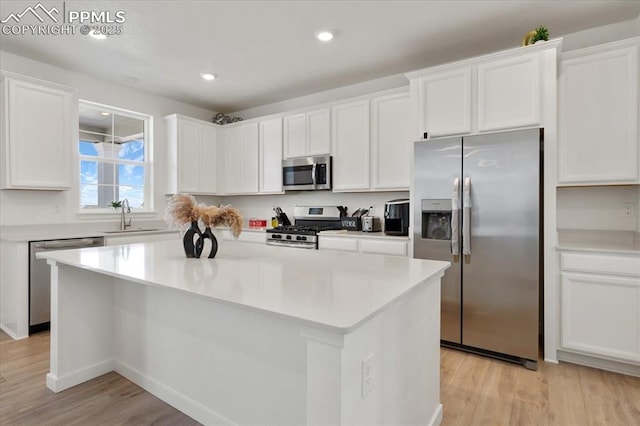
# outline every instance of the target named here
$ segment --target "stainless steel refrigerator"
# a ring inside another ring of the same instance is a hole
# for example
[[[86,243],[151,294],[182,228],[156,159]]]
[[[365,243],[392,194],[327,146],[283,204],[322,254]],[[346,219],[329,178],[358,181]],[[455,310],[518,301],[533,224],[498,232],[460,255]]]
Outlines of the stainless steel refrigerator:
[[[445,272],[442,282],[441,318],[441,344],[521,363],[527,368],[536,369],[538,356],[539,304],[542,281],[542,211],[542,128],[499,133],[418,141],[414,145],[414,214],[413,219],[414,257],[419,258],[451,261],[452,267]]]

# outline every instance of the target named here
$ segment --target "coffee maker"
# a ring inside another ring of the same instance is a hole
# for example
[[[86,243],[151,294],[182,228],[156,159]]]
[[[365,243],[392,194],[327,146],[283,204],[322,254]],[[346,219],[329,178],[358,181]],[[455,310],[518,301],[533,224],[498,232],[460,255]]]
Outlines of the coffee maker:
[[[409,199],[397,199],[395,200],[391,200],[385,203],[384,222],[384,232],[386,235],[407,236],[409,235]]]

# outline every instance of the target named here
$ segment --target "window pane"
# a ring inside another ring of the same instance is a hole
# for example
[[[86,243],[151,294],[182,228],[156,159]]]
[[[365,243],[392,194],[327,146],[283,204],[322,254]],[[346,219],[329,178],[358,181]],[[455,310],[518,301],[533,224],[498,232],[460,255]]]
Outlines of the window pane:
[[[119,145],[119,149],[118,158],[128,160],[144,162],[144,139],[137,139],[130,141],[126,142]]]
[[[121,163],[118,167],[118,173],[119,183],[122,187],[123,185],[130,186],[144,186],[144,166],[122,165]]]
[[[98,163],[93,161],[88,161],[82,160],[80,163],[80,184],[98,184]]]
[[[92,185],[80,184],[80,208],[96,208],[98,205],[98,185]]]
[[[95,143],[84,140],[80,140],[79,143],[79,152],[81,155],[90,156],[97,156],[97,151]]]
[[[120,199],[128,199],[131,208],[144,208],[144,187],[138,186],[120,186],[119,191],[120,195]]]

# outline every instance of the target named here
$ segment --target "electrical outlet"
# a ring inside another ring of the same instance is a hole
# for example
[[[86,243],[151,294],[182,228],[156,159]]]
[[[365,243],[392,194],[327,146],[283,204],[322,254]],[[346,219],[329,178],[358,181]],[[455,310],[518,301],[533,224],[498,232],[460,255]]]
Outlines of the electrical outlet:
[[[373,354],[369,354],[362,360],[362,375],[361,379],[362,383],[362,399],[372,390],[374,382],[374,377]]]
[[[626,217],[630,217],[630,218],[634,217],[635,213],[634,204],[632,203],[623,203],[623,208],[624,216]]]
[[[52,204],[52,214],[56,216],[60,214],[60,206],[58,202],[54,201]]]

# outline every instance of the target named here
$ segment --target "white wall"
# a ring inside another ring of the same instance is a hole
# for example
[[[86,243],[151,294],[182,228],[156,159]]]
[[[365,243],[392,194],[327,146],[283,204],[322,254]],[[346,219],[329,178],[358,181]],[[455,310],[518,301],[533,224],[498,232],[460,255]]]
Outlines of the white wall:
[[[168,164],[166,144],[162,116],[177,113],[209,121],[216,113],[170,99],[49,65],[0,50],[0,65],[3,70],[9,71],[77,88],[78,98],[151,115],[154,121],[153,131],[154,141],[153,160],[155,164],[154,185],[154,196],[157,213],[152,219],[160,219],[164,216],[166,177]],[[4,190],[0,191],[0,225],[18,225],[83,222],[88,220],[77,218],[78,188],[73,189],[68,191],[42,191]]]
[[[274,216],[273,207],[277,206],[281,208],[293,222],[293,207],[297,205],[301,206],[320,205],[336,206],[341,205],[347,206],[349,214],[360,208],[367,208],[374,206],[372,215],[382,217],[384,212],[384,203],[390,200],[409,197],[409,192],[341,193],[333,193],[329,191],[297,191],[279,195],[247,196],[233,196],[225,197],[219,201],[230,204],[239,209],[243,215],[246,223],[250,218],[265,219],[269,222],[270,218]],[[199,201],[209,204],[216,204],[215,198],[199,197]]]
[[[640,219],[638,219],[638,209],[640,198],[640,186],[629,186],[578,187],[557,188],[557,225],[559,229],[611,230],[626,231],[640,231]],[[634,217],[626,217],[624,213],[624,203],[633,203],[634,211]]]

